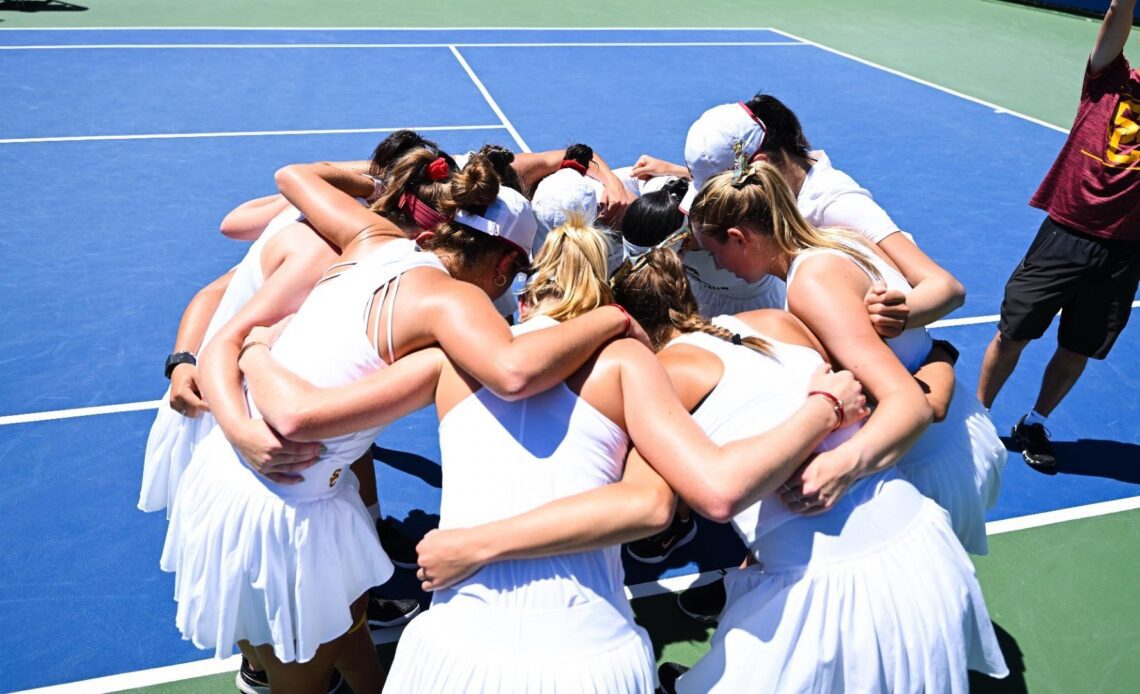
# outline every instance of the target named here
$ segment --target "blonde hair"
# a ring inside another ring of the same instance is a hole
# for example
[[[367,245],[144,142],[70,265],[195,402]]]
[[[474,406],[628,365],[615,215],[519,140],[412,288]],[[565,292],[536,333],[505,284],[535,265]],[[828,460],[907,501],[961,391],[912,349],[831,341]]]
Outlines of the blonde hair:
[[[713,324],[700,315],[697,302],[692,293],[684,267],[678,254],[671,249],[657,248],[647,254],[645,263],[619,281],[614,288],[615,297],[641,325],[649,335],[656,350],[664,348],[675,329],[683,333],[701,332],[770,356],[772,352],[769,342],[755,336],[743,337],[725,328]]]
[[[724,242],[729,228],[744,224],[773,239],[780,250],[793,256],[805,250],[820,248],[838,251],[849,257],[875,280],[882,279],[881,274],[868,257],[871,251],[862,237],[849,230],[838,228],[818,229],[807,222],[800,213],[790,188],[778,170],[767,162],[759,161],[751,164],[736,183],[736,172],[725,172],[710,178],[701,189],[690,209],[690,221],[698,232]]]
[[[565,223],[552,229],[532,263],[533,273],[520,296],[522,300],[533,306],[543,303],[542,313],[559,321],[573,318],[593,309],[613,302],[613,295],[607,281],[607,245],[604,236],[581,211],[568,211]]]

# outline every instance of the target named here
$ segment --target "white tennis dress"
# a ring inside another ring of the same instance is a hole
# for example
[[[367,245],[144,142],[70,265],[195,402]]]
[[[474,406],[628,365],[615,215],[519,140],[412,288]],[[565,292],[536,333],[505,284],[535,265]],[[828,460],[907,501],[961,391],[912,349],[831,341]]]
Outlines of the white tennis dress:
[[[207,412],[196,418],[186,417],[174,411],[169,405],[170,393],[169,387],[162,399],[154,422],[148,435],[138,509],[149,512],[168,509],[177,489],[181,477],[191,459],[195,448],[215,426],[215,419]],[[300,212],[294,207],[290,206],[273,218],[236,267],[233,275],[206,330],[199,352],[206,347],[212,337],[237,313],[264,284],[261,259],[261,254],[268,241],[282,229],[300,218]]]
[[[897,464],[899,471],[921,492],[935,501],[949,513],[954,531],[968,552],[982,556],[989,551],[985,528],[985,511],[996,503],[1007,453],[987,412],[977,399],[973,388],[965,384],[956,374],[954,392],[945,421],[932,424]],[[885,341],[909,372],[915,373],[929,355],[932,341],[925,327],[907,329],[897,337]],[[909,293],[912,287],[898,271],[876,254],[853,248],[875,266],[889,289]],[[799,267],[805,259],[821,254],[832,254],[854,262],[842,252],[826,249],[815,249],[802,252],[794,258],[788,270],[787,281],[790,287]]]
[[[163,570],[176,573],[177,627],[199,648],[214,649],[217,657],[228,656],[237,640],[273,645],[277,658],[284,662],[311,660],[318,647],[344,634],[351,626],[350,604],[369,588],[386,582],[394,569],[380,545],[373,522],[362,503],[348,466],[366,452],[382,426],[322,441],[326,449],[317,464],[303,472],[303,483],[281,486],[252,471],[216,427],[195,451],[175,498],[161,564]],[[386,301],[389,326],[401,275],[414,268],[427,267],[445,271],[435,255],[418,251],[412,240],[392,240],[345,271],[318,283],[271,350],[274,358],[282,365],[321,388],[351,383],[386,366],[367,337],[367,317],[374,301]]]
[[[434,594],[432,607],[404,629],[384,691],[421,694],[433,693],[596,692],[601,693],[652,692],[655,686],[653,650],[646,632],[635,624],[623,587],[620,547],[615,547],[539,559],[501,561],[486,566],[466,581]],[[556,499],[615,482],[621,477],[629,440],[624,431],[563,384],[543,393],[517,402],[504,402],[484,388],[469,396],[445,416],[439,428],[443,474],[440,528],[468,527],[517,515]],[[549,318],[536,318],[519,327],[525,330],[555,324]]]
[[[677,692],[893,692],[967,692],[967,668],[1000,677],[1008,673],[971,563],[951,531],[945,513],[891,469],[857,482],[831,511],[815,516],[795,516],[774,493],[738,513],[731,522],[758,563],[726,576],[727,603],[707,655],[677,681]],[[758,434],[789,418],[806,398],[811,375],[822,360],[813,349],[772,341],[772,358],[703,333],[691,333],[674,341],[713,352],[725,365],[721,380],[693,415],[711,439],[721,444]],[[818,450],[834,448],[854,434],[861,425],[851,425],[829,436]],[[756,335],[744,322],[724,315],[713,322],[743,336]]]

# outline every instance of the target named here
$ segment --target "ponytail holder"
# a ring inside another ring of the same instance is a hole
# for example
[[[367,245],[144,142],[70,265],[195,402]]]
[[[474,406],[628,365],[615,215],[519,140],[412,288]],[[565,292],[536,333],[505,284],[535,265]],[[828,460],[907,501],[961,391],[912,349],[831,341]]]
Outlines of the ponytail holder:
[[[568,168],[572,169],[584,176],[587,174],[587,168],[579,162],[571,159],[563,159],[559,166],[559,170]]]
[[[743,340],[741,335],[735,332],[730,339],[732,344],[739,346],[743,344]]]
[[[450,174],[450,169],[446,160],[442,157],[438,157],[428,165],[427,172],[429,179],[433,181],[438,181],[447,179]]]

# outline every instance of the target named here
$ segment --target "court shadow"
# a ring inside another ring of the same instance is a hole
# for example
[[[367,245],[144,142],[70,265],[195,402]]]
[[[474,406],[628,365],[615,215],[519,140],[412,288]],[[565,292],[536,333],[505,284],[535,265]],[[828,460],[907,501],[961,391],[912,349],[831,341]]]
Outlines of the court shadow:
[[[700,623],[690,618],[680,611],[676,604],[676,595],[671,593],[636,599],[632,604],[637,623],[649,632],[654,649],[655,659],[660,661],[667,646],[675,644],[707,644],[716,626]],[[699,650],[704,651],[708,646],[701,646]]]
[[[677,549],[665,560],[656,564],[645,564],[632,559],[623,547],[622,556],[628,584],[634,584],[657,580],[670,570],[685,567],[687,573],[692,573],[694,564],[696,571],[701,572],[739,565],[748,551],[730,524],[720,524],[697,516],[698,533],[690,543]]]
[[[73,4],[56,0],[0,0],[0,11],[9,11],[31,13],[48,11],[53,12],[74,12],[87,11],[88,7]]]
[[[1101,477],[1140,485],[1140,445],[1122,442],[1094,439],[1079,439],[1075,441],[1053,441],[1052,445],[1057,461],[1057,467],[1049,472],[1033,468],[1042,474],[1051,475],[1060,474]],[[1001,438],[1009,452],[1020,453],[1020,448],[1008,437]]]
[[[1028,691],[1025,676],[1025,666],[1023,654],[1015,638],[995,622],[993,624],[999,645],[1005,658],[1010,673],[1006,678],[996,679],[973,671],[969,672],[969,691],[974,694],[1022,694]]]
[[[407,452],[384,448],[373,443],[372,450],[373,459],[407,474],[417,477],[427,484],[438,489],[442,487],[442,470],[439,463],[419,455]]]
[[[1054,442],[1053,447],[1058,462],[1057,471],[1062,474],[1102,477],[1140,485],[1140,445],[1113,441],[1090,439],[1080,439],[1073,442]]]

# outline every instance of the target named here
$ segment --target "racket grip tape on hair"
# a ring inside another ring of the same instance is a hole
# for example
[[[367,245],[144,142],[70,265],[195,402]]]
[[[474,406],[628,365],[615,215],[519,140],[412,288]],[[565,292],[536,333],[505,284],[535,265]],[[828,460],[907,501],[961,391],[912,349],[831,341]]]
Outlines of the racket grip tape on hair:
[[[825,391],[810,391],[807,397],[817,396],[822,397],[829,401],[838,420],[832,430],[837,430],[843,426],[845,419],[843,406],[843,402],[834,395]]]

